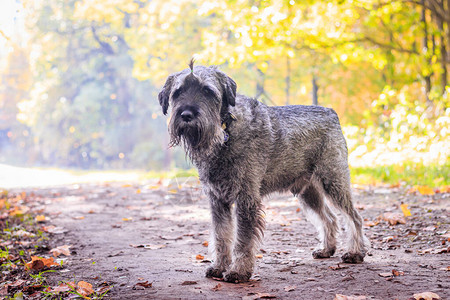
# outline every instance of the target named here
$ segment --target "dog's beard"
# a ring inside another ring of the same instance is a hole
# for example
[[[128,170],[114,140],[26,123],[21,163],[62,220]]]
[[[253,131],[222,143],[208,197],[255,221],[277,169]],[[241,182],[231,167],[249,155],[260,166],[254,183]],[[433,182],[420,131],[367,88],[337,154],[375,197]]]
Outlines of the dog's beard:
[[[222,145],[224,142],[224,133],[220,125],[220,121],[209,119],[207,120],[199,118],[186,124],[180,117],[174,116],[171,119],[169,126],[170,141],[169,146],[173,147],[182,144],[187,155],[193,160],[201,157],[210,155],[216,147]]]

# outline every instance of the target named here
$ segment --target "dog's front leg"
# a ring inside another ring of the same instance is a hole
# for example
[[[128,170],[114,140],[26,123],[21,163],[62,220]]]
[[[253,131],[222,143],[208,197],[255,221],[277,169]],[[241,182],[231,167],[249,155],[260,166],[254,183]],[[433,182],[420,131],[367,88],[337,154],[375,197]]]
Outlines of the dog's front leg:
[[[210,249],[213,255],[213,266],[207,268],[206,277],[213,277],[222,278],[224,273],[228,268],[231,263],[231,250],[234,232],[232,216],[231,204],[213,196],[210,196],[210,201],[212,216],[212,227]]]
[[[236,203],[237,234],[234,247],[233,256],[233,262],[229,271],[225,274],[224,279],[225,281],[234,283],[247,282],[252,275],[255,263],[255,256],[257,248],[263,236],[264,223],[263,212],[261,209],[261,200],[259,196],[255,197],[241,192],[238,196]]]

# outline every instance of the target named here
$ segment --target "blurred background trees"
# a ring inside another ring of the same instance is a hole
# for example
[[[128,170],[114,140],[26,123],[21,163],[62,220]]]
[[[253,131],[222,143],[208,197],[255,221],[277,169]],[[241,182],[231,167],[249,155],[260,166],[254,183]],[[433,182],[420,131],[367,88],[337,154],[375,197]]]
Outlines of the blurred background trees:
[[[0,123],[1,162],[27,163],[33,165],[54,165],[82,168],[134,168],[157,169],[188,166],[182,151],[167,151],[166,118],[161,115],[156,95],[168,74],[183,69],[193,55],[200,64],[216,64],[236,80],[240,93],[254,96],[269,105],[302,104],[316,103],[334,108],[339,114],[352,152],[351,163],[355,166],[421,163],[443,166],[448,173],[450,111],[448,107],[450,55],[450,0],[353,0],[317,1],[271,0],[266,1],[220,0],[197,1],[191,0],[116,0],[112,1],[62,0],[47,1],[11,0],[19,11],[14,21],[16,30],[12,33],[1,31],[0,40],[7,49],[1,52]]]

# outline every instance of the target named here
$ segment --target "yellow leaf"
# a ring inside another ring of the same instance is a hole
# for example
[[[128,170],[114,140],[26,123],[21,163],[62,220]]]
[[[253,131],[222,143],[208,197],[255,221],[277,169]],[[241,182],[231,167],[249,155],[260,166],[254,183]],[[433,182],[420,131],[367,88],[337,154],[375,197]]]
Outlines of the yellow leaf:
[[[196,257],[197,260],[203,260],[204,258],[204,256],[200,254],[199,253]]]
[[[122,218],[122,221],[132,221],[132,218]]]
[[[46,219],[47,218],[43,215],[39,215],[35,217],[35,221],[40,222],[44,222]]]
[[[207,247],[209,243],[207,242],[209,241],[205,241],[201,244],[206,247]]]
[[[138,194],[140,194],[141,193],[141,189],[137,189],[136,192]]]
[[[427,186],[417,186],[417,189],[420,194],[425,195],[433,195],[435,194],[433,189]]]
[[[411,216],[411,213],[409,209],[408,210],[408,205],[406,204],[401,204],[400,207],[405,217]]]
[[[258,254],[254,256],[258,259],[264,258],[263,257],[263,255],[262,254]]]

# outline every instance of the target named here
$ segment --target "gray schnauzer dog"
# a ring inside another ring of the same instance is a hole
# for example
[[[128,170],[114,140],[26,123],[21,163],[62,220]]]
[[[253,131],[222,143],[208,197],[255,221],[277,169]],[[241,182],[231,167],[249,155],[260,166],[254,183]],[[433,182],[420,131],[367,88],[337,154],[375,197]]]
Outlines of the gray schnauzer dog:
[[[206,277],[223,277],[225,281],[235,283],[249,281],[255,265],[255,254],[263,235],[265,224],[261,201],[263,197],[273,192],[289,191],[299,198],[303,210],[319,231],[321,244],[312,254],[314,258],[328,258],[335,253],[338,228],[337,219],[331,207],[339,209],[346,218],[349,237],[342,260],[347,263],[362,263],[365,255],[367,240],[362,233],[362,220],[352,203],[347,148],[337,114],[331,108],[298,105],[275,107],[270,107],[256,100],[236,93],[236,82],[215,67],[193,66],[192,60],[188,69],[170,75],[158,96],[162,111],[166,115],[170,104],[172,108],[169,130],[171,147],[182,143],[187,154],[198,169],[203,189],[209,200],[212,213],[212,234],[210,246],[214,256],[213,265],[206,270]]]

